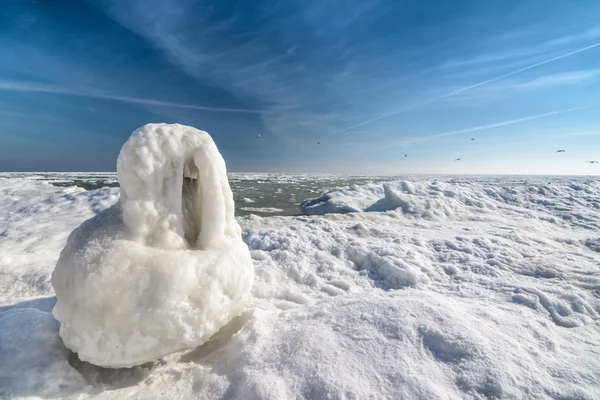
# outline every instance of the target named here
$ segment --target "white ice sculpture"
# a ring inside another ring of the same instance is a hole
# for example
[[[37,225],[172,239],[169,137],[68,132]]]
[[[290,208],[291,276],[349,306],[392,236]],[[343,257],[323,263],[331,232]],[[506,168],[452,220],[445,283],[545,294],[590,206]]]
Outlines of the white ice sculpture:
[[[191,127],[174,124],[148,124],[135,131],[124,145],[118,157],[117,168],[120,185],[120,199],[117,204],[84,223],[72,232],[54,270],[52,281],[58,300],[52,314],[60,323],[60,335],[67,347],[78,354],[81,359],[103,367],[128,367],[155,360],[170,353],[202,344],[234,317],[242,312],[245,298],[252,286],[254,273],[249,251],[241,238],[241,230],[234,217],[234,201],[227,179],[225,163],[210,135]]]

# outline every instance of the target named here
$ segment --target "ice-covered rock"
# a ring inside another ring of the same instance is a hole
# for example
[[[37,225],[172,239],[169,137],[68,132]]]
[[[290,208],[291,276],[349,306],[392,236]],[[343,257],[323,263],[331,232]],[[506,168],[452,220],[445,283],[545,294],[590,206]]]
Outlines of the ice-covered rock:
[[[367,207],[379,199],[383,193],[381,185],[371,183],[364,185],[354,185],[338,189],[329,190],[321,194],[321,196],[304,200],[300,203],[299,208],[305,215],[322,215],[332,213],[339,213],[343,214],[363,211]]]
[[[200,345],[243,310],[245,297],[251,289],[254,273],[249,251],[241,238],[241,230],[234,217],[234,202],[227,178],[225,163],[212,139],[206,132],[176,124],[148,124],[136,130],[124,145],[118,158],[117,169],[121,189],[119,202],[86,222],[72,232],[54,270],[52,283],[58,299],[53,314],[60,323],[60,335],[66,346],[78,354],[81,359],[100,366],[119,367],[138,365],[182,349]]]

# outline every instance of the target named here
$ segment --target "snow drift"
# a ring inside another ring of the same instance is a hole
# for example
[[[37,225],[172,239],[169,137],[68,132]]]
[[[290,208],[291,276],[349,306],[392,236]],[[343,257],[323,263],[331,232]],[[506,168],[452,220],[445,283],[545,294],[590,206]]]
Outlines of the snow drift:
[[[508,210],[514,211],[520,216],[539,212],[541,217],[554,224],[565,223],[592,230],[600,229],[600,222],[596,217],[588,217],[588,213],[597,214],[600,207],[598,196],[600,186],[597,180],[582,179],[577,183],[568,181],[568,177],[561,182],[551,177],[530,178],[531,182],[523,179],[515,180],[496,178],[473,177],[468,179],[420,179],[416,181],[401,180],[350,186],[326,191],[316,198],[306,199],[300,203],[299,208],[306,215],[343,214],[357,212],[384,212],[396,210],[407,218],[443,221],[462,215],[477,215],[495,213],[504,213]],[[497,183],[491,181],[499,179]]]
[[[137,129],[124,145],[118,157],[117,172],[120,184],[120,200],[113,206],[84,223],[71,233],[53,272],[52,283],[58,300],[52,312],[60,324],[60,335],[67,347],[78,354],[81,359],[100,366],[113,367],[132,366],[155,360],[167,354],[204,343],[217,331],[243,310],[245,298],[252,286],[254,272],[249,252],[241,237],[241,230],[234,217],[234,201],[227,179],[225,163],[211,137],[205,132],[183,125],[149,124]]]
[[[398,399],[600,399],[600,250],[600,179],[585,177],[420,177],[385,184],[406,204],[388,212],[358,212],[317,217],[246,216],[238,217],[256,272],[246,309],[200,347],[167,355],[159,362],[128,368],[103,368],[82,362],[65,349],[51,311],[56,302],[49,278],[69,233],[83,221],[113,205],[119,196],[118,188],[89,190],[51,186],[47,181],[0,173],[0,246],[0,398],[165,399]],[[355,186],[365,197],[354,199],[350,188],[345,199],[366,208],[385,197],[382,183]],[[286,183],[284,193],[303,177],[257,175],[252,179]],[[316,176],[314,186],[325,181]]]
[[[363,185],[354,185],[343,188],[329,190],[323,193],[319,197],[315,198],[305,199],[300,203],[299,208],[305,215],[322,215],[330,213],[349,213],[361,211],[380,198],[383,193],[381,186],[373,183]]]

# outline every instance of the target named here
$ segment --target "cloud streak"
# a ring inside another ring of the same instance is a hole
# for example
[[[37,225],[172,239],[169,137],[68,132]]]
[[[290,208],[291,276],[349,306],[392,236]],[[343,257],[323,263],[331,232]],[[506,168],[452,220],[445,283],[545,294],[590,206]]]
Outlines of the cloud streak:
[[[545,118],[558,115],[565,114],[591,108],[587,106],[559,110],[539,114],[483,125],[443,132],[426,136],[409,138],[392,141],[383,142],[379,142],[377,146],[373,146],[369,148],[368,144],[364,143],[345,143],[345,147],[362,147],[353,156],[363,155],[367,152],[379,152],[383,150],[406,147],[415,144],[451,136],[484,131],[493,129]]]
[[[502,79],[554,62],[598,47],[600,46],[600,41],[591,45],[539,62],[492,78],[464,87],[430,99],[414,104],[356,124],[335,133],[343,133],[364,125],[383,119],[402,112],[408,111],[426,104],[449,97],[453,96]]]
[[[517,84],[518,87],[527,88],[538,88],[550,86],[578,84],[590,81],[600,77],[600,69],[590,69],[586,70],[583,70],[553,74],[546,75],[524,83]]]
[[[262,122],[267,131],[289,144],[297,144],[299,136],[307,134],[320,137],[344,122],[343,116],[328,125],[315,124],[315,129],[308,130],[294,121],[305,119],[319,120],[321,115],[333,112],[343,113],[353,110],[362,113],[370,103],[364,93],[380,83],[374,76],[385,76],[388,89],[397,69],[390,60],[386,75],[374,68],[383,68],[382,53],[378,51],[376,57],[363,57],[363,50],[350,38],[359,24],[369,22],[371,13],[380,13],[378,1],[336,0],[329,2],[277,2],[267,8],[259,6],[254,10],[261,18],[260,28],[250,29],[244,25],[248,17],[244,14],[225,6],[208,7],[201,2],[148,0],[144,2],[103,1],[97,6],[106,16],[137,35],[161,53],[166,60],[188,76],[201,83],[209,82],[247,103],[254,102],[269,109],[268,113],[262,113]],[[243,37],[231,34],[241,29],[245,32]],[[220,17],[216,17],[213,8],[219,10]]]
[[[265,112],[260,110],[214,107],[190,104],[170,102],[152,99],[135,97],[115,95],[89,89],[75,88],[68,88],[59,86],[28,82],[14,81],[5,81],[0,81],[0,90],[24,92],[45,93],[52,94],[73,96],[116,101],[124,103],[135,104],[149,106],[167,107],[205,111],[236,113],[254,113],[259,114]]]
[[[462,129],[445,132],[423,137],[415,138],[414,139],[405,141],[406,144],[436,139],[444,137],[487,130],[507,126],[548,117],[563,114],[569,113],[585,109],[590,107],[577,107],[562,110],[558,110],[545,113],[510,120],[489,124],[483,125]]]
[[[551,40],[546,45],[563,45],[584,40],[597,40],[600,36],[600,26],[595,26],[581,33],[574,34],[560,38]]]

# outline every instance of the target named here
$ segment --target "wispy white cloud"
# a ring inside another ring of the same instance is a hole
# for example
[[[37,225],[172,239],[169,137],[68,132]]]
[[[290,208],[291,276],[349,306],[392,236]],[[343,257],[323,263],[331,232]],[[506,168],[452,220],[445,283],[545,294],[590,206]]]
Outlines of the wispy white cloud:
[[[452,96],[454,103],[445,103],[442,107],[460,107],[471,106],[491,101],[510,98],[510,96],[521,95],[528,93],[532,93],[537,90],[550,89],[558,89],[580,85],[590,85],[600,82],[600,69],[584,69],[566,72],[551,73],[533,78],[521,79],[516,78],[488,85],[480,90],[471,92],[466,91],[457,95]]]
[[[455,68],[463,70],[468,67],[468,71],[473,67],[484,65],[489,66],[487,65],[503,66],[517,62],[522,64],[522,60],[532,57],[542,55],[548,52],[548,49],[544,48],[533,48],[529,47],[515,48],[514,47],[507,50],[498,51],[482,54],[478,54],[472,57],[452,59],[442,63],[439,67],[448,69]]]
[[[527,66],[474,84],[460,88],[424,101],[372,118],[346,128],[337,133],[343,133],[358,127],[407,111],[438,100],[453,96],[500,80],[553,62],[559,60],[596,48],[600,46],[600,42],[581,48]]]
[[[399,62],[415,54],[426,59],[436,52],[443,43],[432,41],[418,51],[399,49],[391,57],[382,51],[369,53],[370,46],[375,46],[378,38],[368,43],[348,43],[348,39],[364,20],[368,21],[371,12],[381,13],[381,3],[376,1],[336,0],[331,4],[327,2],[276,3],[259,10],[262,20],[260,30],[244,30],[244,40],[232,39],[231,31],[237,31],[243,17],[233,12],[227,20],[214,19],[213,10],[191,0],[171,1],[118,2],[106,0],[100,9],[115,21],[144,39],[181,70],[200,82],[209,82],[248,102],[255,102],[268,111],[260,114],[265,127],[289,144],[303,140],[305,135],[327,139],[340,134],[356,135],[356,128],[447,98],[456,96],[524,72],[599,47],[597,43],[557,55],[555,46],[538,37],[540,45],[535,47],[531,42],[465,62],[455,61],[460,68],[493,64],[509,73],[488,72],[494,77],[443,92],[428,82],[428,78],[443,71],[443,66],[418,79],[407,79],[414,71],[399,68]],[[328,121],[321,120],[320,114],[336,111],[341,117]],[[312,37],[318,45],[308,48],[304,44]],[[380,115],[376,113],[386,109],[391,111]],[[423,82],[421,87],[414,85],[418,81]],[[358,121],[350,125],[347,121]],[[364,118],[370,114],[376,117]]]
[[[432,140],[450,136],[483,131],[506,126],[517,124],[524,122],[541,119],[547,117],[579,111],[590,107],[578,107],[561,110],[558,110],[540,114],[514,119],[483,125],[476,126],[462,129],[449,131],[426,136],[404,140],[403,143],[408,144]]]
[[[0,80],[0,90],[27,92],[33,92],[94,98],[148,106],[168,107],[206,111],[241,113],[259,113],[264,112],[259,110],[213,107],[190,104],[169,102],[151,99],[126,96],[122,96],[105,93],[93,89],[85,88],[72,88],[54,85],[28,82]]]
[[[577,107],[567,109],[557,110],[545,113],[539,114],[482,125],[421,136],[396,139],[397,140],[389,140],[365,143],[350,142],[342,144],[349,148],[354,148],[358,151],[354,155],[361,155],[369,153],[377,153],[386,150],[401,148],[407,148],[413,145],[447,137],[485,131],[494,129],[518,124],[526,122],[579,111],[590,107]]]
[[[491,42],[485,47],[490,50],[483,53],[478,53],[474,56],[453,58],[442,63],[439,68],[458,68],[462,69],[486,65],[484,67],[505,66],[523,62],[534,57],[541,57],[563,49],[567,46],[580,46],[591,41],[596,42],[600,39],[600,24],[578,32],[567,34],[534,44],[531,41],[531,37],[540,35],[551,36],[557,35],[554,29],[550,32],[542,32],[530,28],[524,30],[512,31],[494,38],[490,38]]]
[[[23,112],[11,110],[4,109],[0,109],[0,114],[5,115],[10,117],[14,117],[22,119],[38,119],[50,121],[62,121],[62,119],[55,116],[42,113],[28,112]]]
[[[558,38],[552,39],[544,43],[548,46],[561,46],[568,45],[585,41],[597,41],[600,37],[600,25],[596,25],[582,32],[578,32]]]
[[[565,72],[545,75],[522,83],[516,84],[517,87],[524,88],[537,88],[561,85],[568,85],[585,83],[600,77],[600,69],[587,69],[577,71]]]
[[[290,143],[296,141],[302,127],[293,123],[302,119],[315,119],[321,128],[327,128],[318,121],[322,114],[369,105],[361,89],[373,90],[373,85],[368,85],[370,76],[379,73],[372,66],[381,67],[381,56],[376,59],[361,56],[349,39],[356,26],[371,12],[381,12],[379,0],[338,0],[327,2],[274,2],[256,9],[261,18],[260,30],[244,28],[243,37],[236,33],[245,17],[234,13],[226,20],[213,19],[212,9],[194,1],[149,1],[139,2],[105,1],[100,9],[115,21],[144,39],[163,54],[166,59],[185,73],[201,83],[209,82],[247,103],[254,102],[269,110],[261,115],[263,123],[270,131]],[[343,80],[350,68],[352,72],[351,79]],[[397,73],[396,67],[390,63],[389,71]],[[331,122],[332,126],[338,126],[340,120]],[[312,41],[318,45],[305,45]]]

